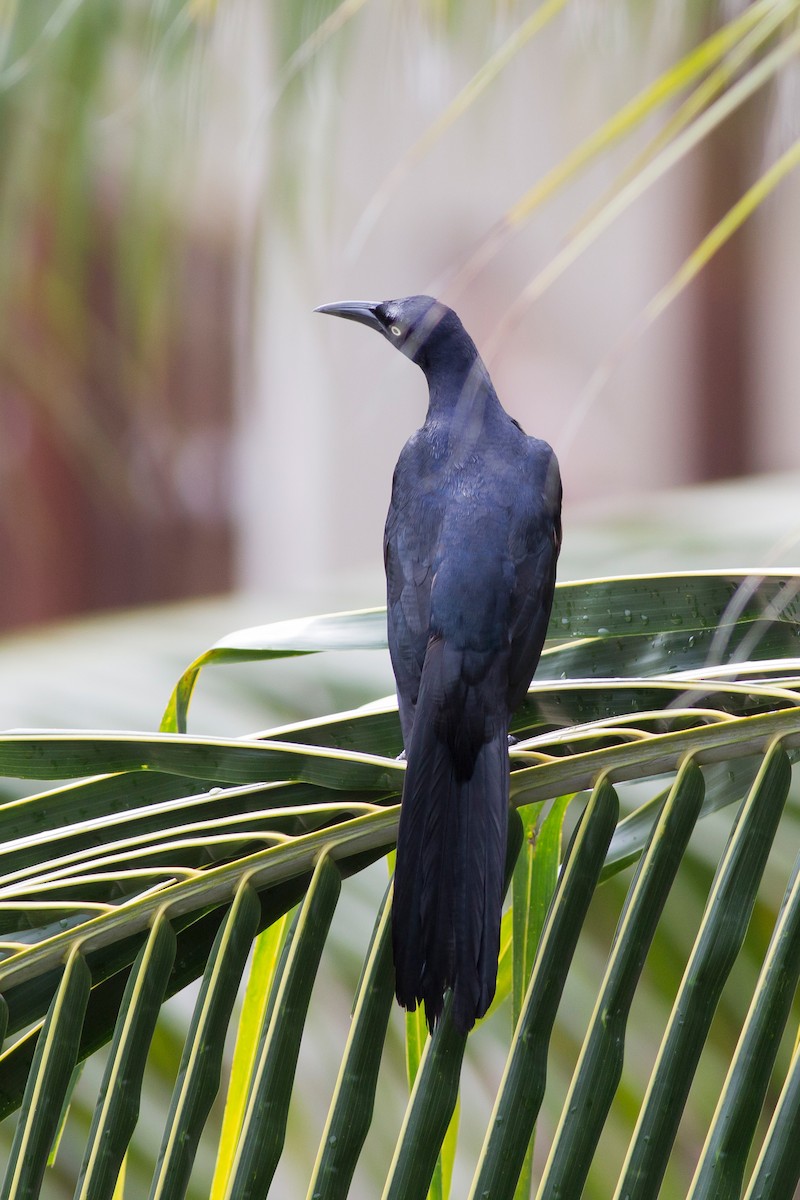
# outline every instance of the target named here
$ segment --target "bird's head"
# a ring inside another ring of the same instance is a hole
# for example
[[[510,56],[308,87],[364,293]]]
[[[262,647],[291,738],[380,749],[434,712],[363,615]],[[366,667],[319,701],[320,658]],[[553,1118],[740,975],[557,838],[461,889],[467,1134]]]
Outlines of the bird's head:
[[[441,345],[454,336],[466,337],[459,319],[454,312],[442,303],[427,295],[417,295],[404,298],[375,302],[342,302],[319,306],[315,311],[337,316],[364,324],[376,330],[405,355],[424,368],[437,344]]]

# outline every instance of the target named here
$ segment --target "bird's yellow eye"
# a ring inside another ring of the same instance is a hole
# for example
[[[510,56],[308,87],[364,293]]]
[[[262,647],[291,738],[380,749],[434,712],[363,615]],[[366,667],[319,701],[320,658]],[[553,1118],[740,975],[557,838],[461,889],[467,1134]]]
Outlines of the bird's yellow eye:
[[[396,337],[399,337],[401,333],[401,328],[397,325],[391,325],[390,330],[391,334]]]

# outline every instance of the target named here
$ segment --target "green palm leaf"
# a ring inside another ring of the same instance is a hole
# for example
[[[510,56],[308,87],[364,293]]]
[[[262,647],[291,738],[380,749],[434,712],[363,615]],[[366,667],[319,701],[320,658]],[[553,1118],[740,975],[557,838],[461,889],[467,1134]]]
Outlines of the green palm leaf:
[[[256,935],[301,902],[287,939],[277,936],[251,1033],[229,1099],[231,1118],[220,1150],[214,1196],[266,1196],[283,1153],[300,1043],[343,880],[393,848],[403,774],[395,706],[388,702],[239,739],[117,732],[23,731],[0,738],[0,770],[30,778],[88,777],[0,807],[3,872],[0,882],[0,986],[12,1040],[0,1057],[0,1111],[20,1113],[5,1180],[6,1195],[37,1195],[76,1065],[111,1040],[77,1185],[79,1195],[111,1194],[134,1131],[143,1075],[163,1000],[202,976],[153,1167],[150,1197],[184,1196],[220,1083],[223,1047],[248,952]],[[800,744],[797,680],[798,576],[777,572],[761,576],[721,573],[600,580],[559,586],[541,675],[515,718],[511,799],[524,813],[514,828],[515,900],[505,921],[497,1003],[482,1024],[499,1036],[512,994],[515,1028],[470,1195],[523,1196],[534,1172],[540,1197],[581,1194],[623,1080],[623,1050],[660,913],[685,876],[695,822],[731,804],[740,804],[638,1119],[632,1123],[617,1195],[652,1195],[670,1160],[676,1132],[722,990],[738,957],[787,798],[791,757]],[[706,1195],[722,1158],[736,1187],[746,1184],[746,1162],[798,973],[796,875],[790,885],[716,1116],[710,1113],[692,1195]],[[386,897],[354,999],[352,1024],[308,1188],[309,1197],[348,1196],[381,1105],[378,1082],[393,1006]],[[533,1172],[531,1133],[548,1091],[548,1060],[587,915],[604,902],[597,884],[637,862],[561,1114],[541,1168]],[[384,1196],[425,1197],[436,1174],[436,1195],[447,1195],[449,1169],[437,1169],[455,1109],[468,1043],[456,1035],[446,1014],[424,1048],[391,1163],[386,1162]],[[204,664],[383,644],[380,616],[371,610],[232,634],[191,666],[175,694],[165,725],[181,726],[199,670]],[[793,1179],[799,1165],[787,1130],[798,1099],[789,1073],[771,1128],[762,1139],[752,1186],[768,1171]],[[587,790],[592,793],[559,868],[562,827]],[[649,778],[647,796],[623,789]]]

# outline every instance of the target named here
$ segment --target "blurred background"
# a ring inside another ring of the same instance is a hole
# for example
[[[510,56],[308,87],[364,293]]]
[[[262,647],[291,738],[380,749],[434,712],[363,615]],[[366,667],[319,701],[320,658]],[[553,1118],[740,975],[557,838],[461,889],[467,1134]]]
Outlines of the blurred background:
[[[503,403],[527,430],[551,440],[562,461],[566,503],[564,573],[582,573],[581,532],[601,515],[635,522],[670,511],[664,488],[778,471],[783,513],[756,487],[728,520],[723,502],[711,523],[738,564],[735,527],[764,530],[742,549],[764,559],[800,522],[791,503],[799,460],[800,173],[790,174],[642,336],[629,336],[645,308],[713,226],[800,133],[800,65],[796,49],[750,98],[617,217],[549,286],[536,285],[585,222],[636,173],[683,99],[650,112],[533,212],[523,212],[531,189],[701,40],[761,3],[579,0],[465,5],[443,0],[127,0],[5,0],[0,7],[0,562],[0,625],[6,632],[77,614],[235,592],[258,596],[265,616],[382,602],[381,535],[394,461],[425,410],[424,377],[377,338],[312,313],[324,300],[392,297],[430,289],[457,308],[488,360]],[[797,4],[771,4],[785,15],[759,56],[796,33]],[[590,570],[622,572],[612,544]],[[662,561],[657,543],[645,565],[670,567],[667,537]]]
[[[561,578],[689,568],[797,565],[800,530],[800,173],[775,164],[800,165],[800,0],[315,0],[0,0],[0,725],[154,728],[183,667],[229,630],[307,613],[383,603],[382,529],[397,453],[426,411],[424,376],[366,330],[313,314],[320,302],[433,292],[456,308],[486,357],[503,403],[528,431],[549,439],[560,457],[566,498]],[[242,666],[201,683],[189,729],[234,735],[360,703],[393,690],[387,655],[349,655]],[[347,883],[316,1021],[322,1030],[300,1059],[304,1087],[289,1136],[307,1157],[328,1096],[318,1082],[347,1018],[360,959],[352,931],[367,939],[386,871],[383,864]],[[187,1000],[178,997],[154,1044],[158,1073],[130,1162],[144,1176],[181,1042]],[[705,822],[693,912],[674,923],[681,937],[699,918],[727,818]],[[467,1083],[487,1111],[501,1060],[488,1026]],[[64,1138],[48,1196],[71,1195],[81,1144]],[[73,1122],[88,1124],[100,1068],[93,1060],[73,1103]],[[577,982],[564,1043],[576,1053],[587,994]],[[396,1013],[394,1106],[403,1113],[401,1018]],[[721,119],[673,153],[713,104]],[[712,1108],[725,1071],[722,1053],[705,1086]],[[303,1171],[287,1164],[284,1195],[298,1194]],[[192,1196],[208,1196],[208,1148]],[[601,972],[604,952],[588,949],[586,979]],[[718,1019],[735,1025],[740,988]],[[25,788],[2,780],[0,799]],[[563,1092],[570,1071],[553,1067]]]

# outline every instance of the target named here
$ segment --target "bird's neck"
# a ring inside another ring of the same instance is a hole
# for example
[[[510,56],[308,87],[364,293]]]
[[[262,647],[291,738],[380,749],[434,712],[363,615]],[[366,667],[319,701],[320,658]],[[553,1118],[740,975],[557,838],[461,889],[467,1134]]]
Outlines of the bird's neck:
[[[487,421],[503,412],[487,370],[473,346],[470,354],[449,355],[446,360],[431,364],[425,372],[429,386],[429,401],[426,423],[445,427],[462,439],[469,441],[479,437]]]
[[[492,402],[499,404],[487,370],[473,342],[462,328],[452,336],[438,339],[427,353],[420,356],[418,362],[425,374],[429,385],[429,419],[448,420],[486,406]]]

